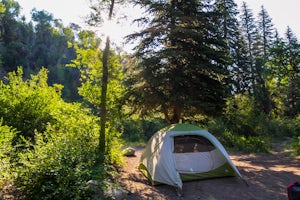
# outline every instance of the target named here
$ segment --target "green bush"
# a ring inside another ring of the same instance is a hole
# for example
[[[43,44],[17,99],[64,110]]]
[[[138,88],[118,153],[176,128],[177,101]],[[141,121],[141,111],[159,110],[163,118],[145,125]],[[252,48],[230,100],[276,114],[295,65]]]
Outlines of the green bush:
[[[255,130],[257,130],[260,134],[256,136],[250,135],[249,134],[243,135],[243,133],[247,133],[246,130],[246,126],[244,126],[244,130],[245,131],[239,132],[234,132],[233,130],[237,131],[241,131],[243,129],[236,129],[230,130],[227,126],[224,119],[222,118],[216,118],[218,119],[213,119],[209,120],[205,126],[206,126],[209,132],[216,136],[225,147],[231,149],[231,150],[240,151],[248,153],[263,152],[268,152],[270,148],[270,142],[268,136],[268,134],[264,132],[269,129],[266,129],[268,128],[262,126],[261,123],[257,125]],[[252,128],[248,128],[249,131]],[[229,127],[232,128],[232,126]],[[261,129],[260,131],[258,130]]]
[[[246,95],[237,95],[227,100],[227,106],[225,110],[223,119],[227,129],[239,135],[252,136],[256,136],[269,134],[267,128],[269,124],[269,118],[260,110],[256,107],[254,97],[244,94]]]
[[[56,125],[48,125],[46,129],[43,133],[35,132],[35,143],[32,148],[28,148],[19,153],[19,164],[16,170],[15,184],[27,192],[27,196],[33,199],[81,199],[85,192],[86,182],[92,178],[92,169],[95,163],[97,156],[98,136],[99,130],[97,118],[90,116],[83,112],[79,105],[63,103],[54,115],[57,121]],[[26,145],[31,146],[31,142],[27,141]]]
[[[201,127],[206,127],[206,128],[211,134],[212,132],[214,136],[220,136],[225,132],[227,128],[223,118],[220,117],[220,118],[209,119],[206,123],[201,125],[200,127],[203,126]]]
[[[159,118],[154,118],[156,119],[147,120],[143,119],[129,120],[124,120],[122,123],[122,127],[119,128],[124,131],[122,137],[128,142],[147,142],[154,133],[164,127],[168,125],[167,124],[163,119]]]
[[[300,155],[300,136],[299,136],[297,137],[296,137],[292,143],[292,147],[295,155]]]
[[[294,118],[291,129],[293,130],[292,133],[295,139],[294,140],[292,144],[292,146],[293,150],[296,155],[300,155],[300,133],[299,135],[300,131],[300,114],[295,120]]]
[[[264,113],[255,106],[254,98],[248,95],[237,95],[227,100],[227,106],[224,112],[221,122],[223,122],[227,130],[228,130],[242,136],[261,136],[280,137],[285,136],[292,137],[297,136],[300,131],[300,120],[296,118],[297,119],[279,118],[272,118]]]
[[[2,120],[0,120],[0,189],[4,184],[6,182],[11,182],[11,170],[14,164],[15,151],[12,145],[12,142],[16,135],[17,135],[17,131],[14,129],[8,126],[3,126],[2,124]]]
[[[99,137],[99,118],[91,114],[91,110],[78,103],[67,103],[61,97],[61,86],[47,86],[47,72],[43,69],[37,75],[33,75],[29,80],[24,81],[22,78],[22,71],[20,67],[17,73],[10,73],[7,82],[0,82],[0,116],[3,120],[0,125],[0,158],[1,156],[0,174],[1,180],[7,179],[12,182],[25,193],[27,198],[32,199],[89,199],[86,184],[89,180],[93,179],[96,171],[98,177],[105,178],[107,167],[105,163],[99,163],[95,166],[97,159],[101,153],[98,151]],[[108,122],[107,127],[107,143],[108,151],[106,156],[106,160],[108,164],[120,162],[120,145],[118,141],[119,134]]]
[[[60,86],[49,87],[47,84],[47,72],[44,68],[36,75],[32,75],[31,80],[23,81],[22,77],[23,73],[22,68],[18,68],[17,72],[10,72],[6,82],[0,82],[0,116],[3,120],[3,124],[13,127],[17,129],[19,134],[27,138],[33,138],[35,129],[41,132],[45,130],[47,123],[51,123],[55,122],[51,114],[50,114],[52,109],[51,105],[51,101],[57,101],[60,97]]]
[[[270,142],[268,138],[260,136],[251,136],[247,137],[234,134],[228,131],[226,131],[220,136],[218,136],[219,141],[227,148],[235,151],[239,151],[249,153],[262,153],[260,152],[266,153],[269,151],[270,147]]]
[[[113,126],[108,123],[107,124],[106,129],[107,147],[107,155],[106,159],[107,159],[106,163],[114,165],[120,166],[123,164],[121,159],[123,155],[121,150],[123,146],[123,144],[120,138],[121,138],[121,132],[116,129],[117,128]]]

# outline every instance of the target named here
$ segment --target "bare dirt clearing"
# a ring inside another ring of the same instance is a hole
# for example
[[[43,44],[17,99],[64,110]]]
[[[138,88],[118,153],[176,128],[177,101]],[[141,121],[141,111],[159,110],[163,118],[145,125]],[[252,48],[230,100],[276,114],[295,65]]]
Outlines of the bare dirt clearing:
[[[248,187],[241,179],[234,177],[184,182],[183,187],[183,197],[178,197],[174,188],[166,185],[154,186],[149,185],[148,181],[140,172],[137,168],[139,163],[139,158],[144,148],[138,148],[135,157],[129,157],[125,158],[125,164],[120,174],[119,182],[123,185],[126,190],[130,191],[127,200],[148,200],[152,199],[159,200],[177,200],[181,199],[192,200],[287,200],[286,188],[288,184],[294,181],[300,181],[300,158],[290,157],[283,153],[278,152],[274,152],[267,154],[235,154],[229,153],[232,160],[239,170],[248,184]]]

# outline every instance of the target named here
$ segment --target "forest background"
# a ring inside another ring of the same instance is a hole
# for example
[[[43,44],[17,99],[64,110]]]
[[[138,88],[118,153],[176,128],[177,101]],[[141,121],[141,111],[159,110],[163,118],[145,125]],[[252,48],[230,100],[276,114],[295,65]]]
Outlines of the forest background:
[[[125,2],[103,1],[91,1],[91,12],[86,22],[95,29],[101,23],[104,15],[110,14],[109,8],[120,8],[128,3],[145,8],[145,15],[135,21],[143,26],[141,30],[127,36],[127,42],[133,42],[136,46],[132,54],[127,53],[120,48],[109,43],[109,38],[104,39],[98,36],[95,31],[84,29],[76,24],[65,25],[46,11],[32,10],[31,22],[27,22],[20,14],[20,5],[15,0],[1,0],[0,6],[0,188],[13,184],[24,196],[34,199],[77,199],[92,198],[90,189],[85,186],[89,180],[97,180],[102,182],[115,176],[113,168],[122,164],[122,148],[128,144],[142,145],[159,129],[173,123],[189,123],[196,124],[214,134],[227,149],[248,152],[269,152],[274,142],[288,140],[292,155],[300,154],[300,88],[300,43],[289,27],[283,36],[278,34],[267,11],[262,7],[257,17],[253,16],[252,10],[244,2],[240,14],[234,0],[196,1],[130,1]],[[103,136],[101,129],[104,117],[105,132]],[[115,9],[110,18],[115,17],[119,9]]]

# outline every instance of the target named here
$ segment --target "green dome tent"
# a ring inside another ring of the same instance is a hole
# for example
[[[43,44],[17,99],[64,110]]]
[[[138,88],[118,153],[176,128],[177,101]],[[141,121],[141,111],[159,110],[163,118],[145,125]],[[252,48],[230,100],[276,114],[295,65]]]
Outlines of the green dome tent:
[[[196,126],[188,124],[174,124],[160,130],[153,135],[148,142],[143,153],[141,155],[139,168],[142,173],[151,181],[153,185],[161,183],[170,185],[182,189],[183,181],[201,179],[220,177],[235,176],[241,177],[240,173],[229,157],[229,156],[222,144],[210,133]]]

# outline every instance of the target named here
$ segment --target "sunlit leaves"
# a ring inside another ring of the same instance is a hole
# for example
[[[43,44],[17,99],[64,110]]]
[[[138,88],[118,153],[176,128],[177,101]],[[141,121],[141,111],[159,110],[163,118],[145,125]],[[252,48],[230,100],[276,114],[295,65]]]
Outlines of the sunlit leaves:
[[[103,50],[100,48],[101,44],[101,40],[96,37],[95,33],[88,31],[83,31],[79,33],[79,40],[74,45],[77,54],[77,58],[73,60],[69,66],[79,68],[81,75],[81,86],[78,90],[81,95],[91,104],[99,111],[101,103],[102,69],[103,64],[102,57]],[[109,110],[110,115],[117,112],[118,99],[123,95],[124,87],[121,82],[124,76],[121,63],[122,61],[122,56],[119,56],[112,51],[110,52],[109,67],[108,89],[107,94],[107,105]]]
[[[32,138],[35,130],[44,131],[47,123],[54,120],[51,114],[51,101],[57,100],[60,96],[60,92],[59,87],[49,87],[47,83],[47,72],[44,68],[36,75],[31,75],[32,78],[26,81],[23,81],[23,72],[20,67],[17,72],[10,72],[6,83],[0,81],[0,117],[3,117],[4,124],[14,127],[19,131],[21,135]]]
[[[22,69],[20,67],[17,72],[11,72],[5,81],[0,82],[0,156],[1,160],[0,165],[0,174],[1,180],[11,181],[26,192],[28,198],[37,199],[85,199],[83,189],[90,177],[92,168],[96,155],[96,149],[98,145],[99,123],[99,118],[91,114],[91,111],[79,103],[67,103],[61,97],[61,85],[49,86],[47,83],[47,70],[43,69],[36,75],[32,75],[31,79],[24,81]]]

